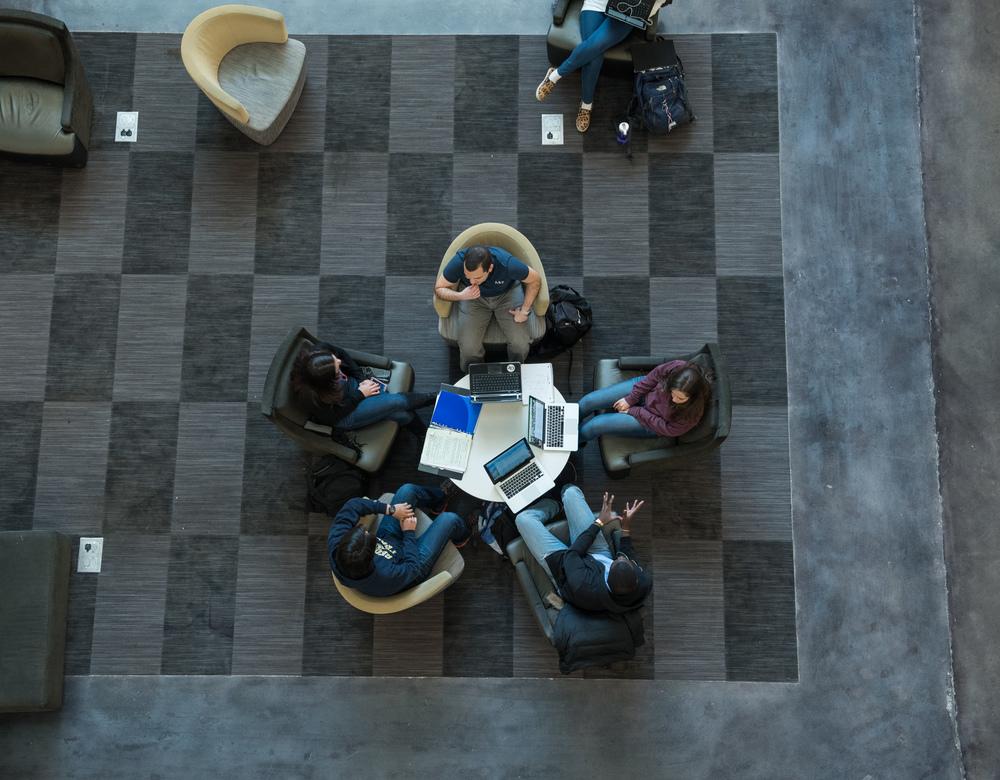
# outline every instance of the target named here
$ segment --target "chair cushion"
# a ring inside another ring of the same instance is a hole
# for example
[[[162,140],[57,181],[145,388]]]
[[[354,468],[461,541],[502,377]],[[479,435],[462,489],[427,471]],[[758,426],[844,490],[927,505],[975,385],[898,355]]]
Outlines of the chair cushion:
[[[249,113],[248,127],[257,131],[264,131],[271,127],[294,94],[305,63],[305,44],[290,37],[285,43],[250,43],[235,47],[225,56],[219,66],[218,79],[223,89],[242,103]]]
[[[458,322],[458,306],[454,305],[448,318],[439,318],[439,333],[447,341],[453,345],[457,344],[459,327]],[[530,338],[533,343],[544,336],[545,330],[545,319],[538,316],[532,310],[526,324],[529,329]],[[498,346],[506,344],[506,340],[498,323],[494,319],[489,322],[484,339],[484,344]]]
[[[64,95],[63,87],[46,81],[20,78],[0,78],[0,150],[21,154],[44,155],[65,155],[73,153],[75,134],[63,132],[61,123]]]
[[[23,77],[33,79],[41,79],[61,86],[65,80],[65,61],[63,49],[55,32],[35,25],[22,23],[16,20],[6,20],[0,23],[0,51],[3,55],[0,59],[0,77]]]

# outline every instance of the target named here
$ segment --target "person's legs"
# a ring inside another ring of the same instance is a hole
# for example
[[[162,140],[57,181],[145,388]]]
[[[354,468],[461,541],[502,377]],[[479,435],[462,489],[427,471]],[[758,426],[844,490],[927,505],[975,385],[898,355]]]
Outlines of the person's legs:
[[[631,438],[657,438],[658,434],[642,425],[637,419],[626,413],[609,412],[605,414],[597,415],[583,423],[579,429],[579,440],[585,443],[603,435],[613,435]]]
[[[645,377],[641,376],[633,379],[625,380],[610,386],[592,391],[584,396],[579,401],[579,415],[581,419],[594,412],[605,409],[611,409],[614,402],[628,395],[634,385]]]
[[[584,102],[593,102],[593,87],[596,83],[605,52],[625,38],[633,28],[626,23],[606,16],[597,12],[582,12],[580,15],[581,41],[557,70],[560,78],[596,60],[596,70],[593,75],[590,98],[588,100],[584,91]]]
[[[580,488],[574,485],[566,485],[562,492],[563,507],[569,522],[569,532],[571,545],[579,535],[594,523],[595,515],[586,500]],[[596,553],[604,552],[610,555],[611,551],[602,532],[597,534],[594,541],[589,548],[589,552]]]
[[[390,419],[402,425],[408,424],[413,418],[412,410],[425,405],[433,399],[433,394],[413,393],[382,393],[363,399],[352,412],[340,420],[336,427],[341,430],[356,430],[386,419]]]
[[[468,538],[469,533],[465,523],[460,516],[452,512],[444,512],[435,519],[427,530],[418,539],[418,552],[422,572],[420,581],[426,579],[447,542],[461,543]]]
[[[416,508],[429,509],[440,506],[443,502],[445,497],[443,491],[437,487],[408,483],[403,485],[395,492],[390,503],[394,504],[407,503]]]
[[[519,323],[514,320],[510,310],[521,306],[524,300],[523,286],[519,283],[514,285],[506,293],[491,300],[491,306],[507,344],[508,359],[514,361],[523,361],[527,358],[530,347],[530,334],[527,322]]]
[[[544,559],[551,553],[566,549],[567,545],[550,532],[545,526],[546,522],[551,520],[558,512],[559,508],[557,503],[550,499],[544,499],[523,510],[516,516],[515,523],[525,543],[532,555],[548,574],[549,578],[555,583],[551,572]]]
[[[483,342],[486,331],[493,314],[492,310],[485,300],[481,299],[464,300],[459,303],[458,323],[459,327],[458,342],[460,353],[460,367],[463,372],[467,370],[469,363],[481,362],[485,354]]]

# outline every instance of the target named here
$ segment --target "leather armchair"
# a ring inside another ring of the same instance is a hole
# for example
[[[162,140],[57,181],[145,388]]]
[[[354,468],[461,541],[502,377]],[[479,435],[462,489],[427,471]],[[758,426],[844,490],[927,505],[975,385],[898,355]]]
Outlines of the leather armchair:
[[[291,391],[290,376],[295,359],[304,346],[315,344],[318,340],[304,328],[293,328],[279,347],[270,365],[261,398],[261,412],[284,433],[308,451],[323,454],[331,454],[370,473],[378,471],[382,466],[395,440],[400,426],[388,419],[350,433],[361,447],[361,454],[331,438],[329,427],[310,423],[307,428],[308,415],[297,403]],[[387,392],[408,392],[413,388],[414,372],[409,364],[373,354],[344,348],[358,364],[389,373]]]
[[[0,9],[0,153],[10,157],[81,167],[86,164],[93,110],[92,95],[73,39],[65,24],[58,19],[30,12]]]

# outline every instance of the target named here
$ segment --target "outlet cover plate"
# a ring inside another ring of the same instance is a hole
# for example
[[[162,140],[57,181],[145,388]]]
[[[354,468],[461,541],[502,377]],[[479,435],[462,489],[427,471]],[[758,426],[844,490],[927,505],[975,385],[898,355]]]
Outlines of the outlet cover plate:
[[[119,111],[117,114],[115,137],[115,142],[130,142],[135,143],[138,139],[138,111]]]
[[[103,544],[103,538],[99,537],[80,537],[77,573],[100,573],[102,564]]]
[[[564,141],[563,128],[563,114],[543,114],[541,118],[542,120],[542,145],[563,145]]]

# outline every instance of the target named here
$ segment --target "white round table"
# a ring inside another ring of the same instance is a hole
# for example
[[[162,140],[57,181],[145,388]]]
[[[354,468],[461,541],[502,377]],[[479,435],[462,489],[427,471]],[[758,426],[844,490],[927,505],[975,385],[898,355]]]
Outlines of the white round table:
[[[526,437],[528,426],[528,406],[520,402],[494,403],[484,403],[477,423],[468,464],[464,477],[452,481],[461,489],[468,494],[487,501],[503,501],[503,496],[489,478],[484,468],[484,464],[521,439]],[[546,451],[529,444],[539,464],[549,476],[555,479],[563,470],[571,453],[567,451]],[[558,388],[552,387],[552,402],[563,402],[564,398]],[[463,388],[469,388],[469,376],[467,375],[454,384]]]

